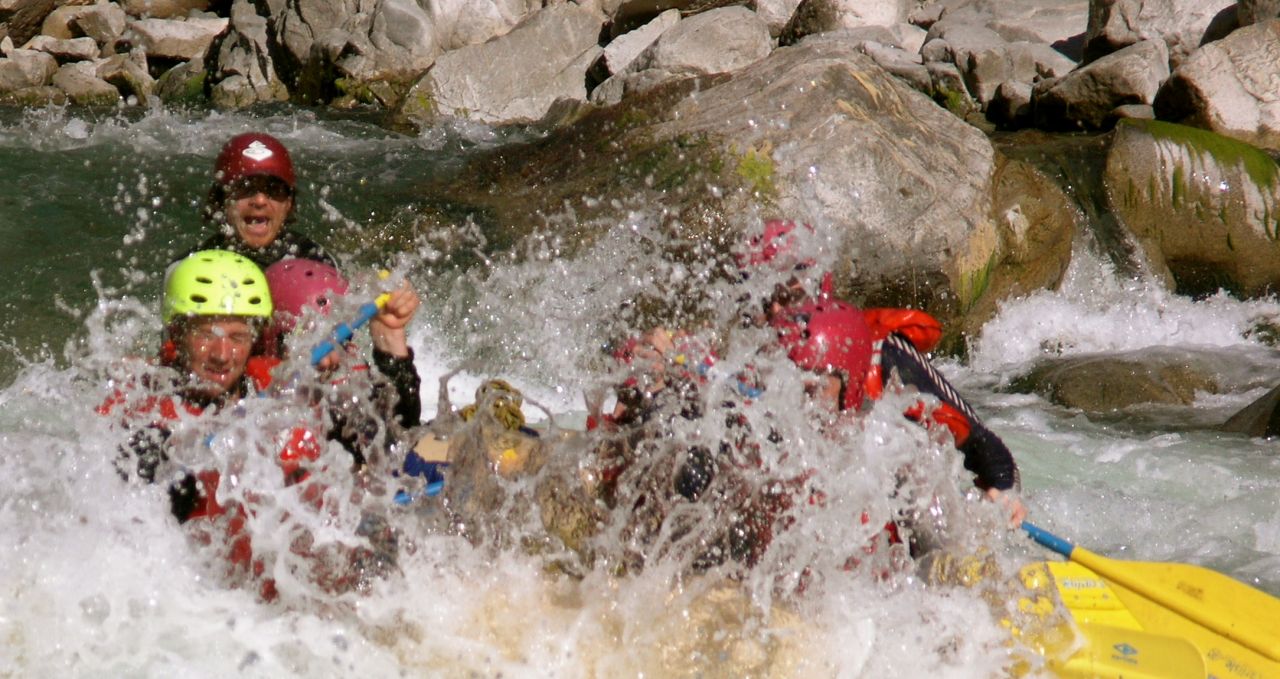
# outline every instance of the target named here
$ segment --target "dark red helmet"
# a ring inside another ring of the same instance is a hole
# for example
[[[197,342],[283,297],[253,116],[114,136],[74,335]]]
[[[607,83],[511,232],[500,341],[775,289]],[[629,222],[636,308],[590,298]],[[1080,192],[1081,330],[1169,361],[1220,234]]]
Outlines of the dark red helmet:
[[[870,369],[873,339],[861,310],[842,301],[826,298],[818,298],[787,309],[771,323],[777,331],[780,345],[786,349],[791,360],[803,369],[823,374],[838,374],[842,379],[844,387],[841,409],[853,409],[859,407],[863,396],[862,386]]]
[[[333,266],[313,260],[293,258],[279,261],[266,268],[265,275],[276,310],[276,320],[283,332],[291,331],[305,308],[313,308],[326,315],[334,297],[345,295],[348,289],[348,282]]]
[[[288,152],[281,142],[270,135],[262,133],[246,133],[234,137],[224,145],[215,163],[215,179],[217,183],[226,186],[252,176],[267,176],[281,179],[291,190],[296,189],[296,178],[294,168]]]

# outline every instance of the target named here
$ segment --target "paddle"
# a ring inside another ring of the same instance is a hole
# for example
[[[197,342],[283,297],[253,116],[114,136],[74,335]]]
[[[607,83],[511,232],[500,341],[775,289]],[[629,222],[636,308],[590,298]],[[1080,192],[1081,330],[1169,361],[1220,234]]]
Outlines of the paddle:
[[[1146,631],[1187,638],[1199,648],[1211,666],[1220,665],[1246,672],[1243,676],[1278,676],[1280,663],[1280,600],[1217,572],[1187,564],[1120,561],[1101,556],[1075,545],[1025,521],[1021,526],[1037,543],[1089,569],[1115,587],[1117,593]]]
[[[331,337],[320,342],[311,350],[311,365],[316,366],[329,354],[351,338],[355,331],[370,321],[386,303],[390,296],[388,293],[383,293],[373,301],[362,304],[358,311],[357,315],[352,321],[340,324],[335,328]]]

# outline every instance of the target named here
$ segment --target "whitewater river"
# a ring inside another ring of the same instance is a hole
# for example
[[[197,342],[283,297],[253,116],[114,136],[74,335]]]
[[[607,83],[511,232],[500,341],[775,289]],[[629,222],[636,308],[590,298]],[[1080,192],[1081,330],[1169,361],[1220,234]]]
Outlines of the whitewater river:
[[[292,149],[301,179],[299,227],[337,252],[357,282],[383,267],[414,282],[426,301],[410,337],[424,382],[424,420],[435,413],[439,377],[465,367],[450,384],[450,400],[464,405],[484,377],[503,376],[570,427],[583,423],[583,392],[604,385],[601,338],[618,303],[653,281],[700,275],[677,265],[641,261],[648,218],[637,214],[573,263],[541,255],[512,260],[490,250],[483,230],[463,220],[430,234],[413,230],[414,186],[428,175],[457,172],[468,154],[512,140],[484,127],[455,126],[402,137],[364,121],[289,109],[266,115],[161,113],[89,116],[71,111],[0,112],[0,583],[0,677],[499,676],[511,677],[698,676],[987,677],[1026,659],[1000,623],[1017,596],[1010,574],[1046,554],[1003,526],[996,508],[975,498],[951,448],[898,417],[903,402],[888,399],[842,437],[804,435],[814,415],[789,405],[801,401],[797,380],[778,379],[750,412],[791,435],[790,455],[771,461],[779,470],[812,470],[828,500],[802,509],[757,568],[741,578],[680,576],[684,561],[657,555],[643,572],[623,576],[602,566],[570,578],[546,573],[545,560],[519,549],[489,549],[425,529],[421,508],[398,508],[376,491],[360,501],[401,532],[398,566],[362,591],[330,596],[281,575],[281,599],[271,604],[220,577],[218,565],[169,514],[163,488],[125,484],[111,466],[123,436],[93,409],[109,394],[120,363],[155,351],[161,270],[174,254],[205,238],[198,213],[216,151],[233,133],[265,129]],[[1201,564],[1280,595],[1280,461],[1276,444],[1207,430],[1280,381],[1280,355],[1254,330],[1280,321],[1280,303],[1218,297],[1197,301],[1170,295],[1142,277],[1118,277],[1082,238],[1063,289],[1008,303],[972,342],[967,360],[939,364],[1013,450],[1021,466],[1024,500],[1038,523],[1108,556]],[[1140,410],[1098,422],[1005,387],[1043,357],[1141,350],[1150,346],[1220,355],[1228,395],[1203,395],[1192,408]],[[868,511],[873,527],[902,507],[886,496],[905,468],[958,551],[987,554],[1001,573],[975,589],[927,582],[892,549],[850,560],[876,531],[851,518]],[[224,417],[211,450],[223,460],[252,443],[271,414],[251,406],[238,422]],[[760,337],[744,331],[727,344],[713,382],[748,363]],[[352,540],[349,500],[338,498],[335,519],[305,519],[322,540]],[[713,290],[712,299],[732,300],[733,290]],[[531,420],[546,419],[538,408],[525,404]],[[263,544],[287,539],[264,529]]]

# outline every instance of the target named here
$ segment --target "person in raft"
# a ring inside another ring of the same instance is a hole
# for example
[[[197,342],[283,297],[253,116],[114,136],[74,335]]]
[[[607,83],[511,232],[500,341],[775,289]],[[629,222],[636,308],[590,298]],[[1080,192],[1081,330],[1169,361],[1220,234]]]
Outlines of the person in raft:
[[[364,398],[350,398],[347,375],[339,376],[336,371],[353,350],[351,345],[336,349],[316,365],[329,381],[324,395],[333,424],[328,433],[328,439],[339,441],[352,455],[358,468],[364,465],[368,448],[384,424],[395,424],[403,431],[419,425],[421,415],[420,378],[414,363],[414,353],[407,343],[406,328],[421,303],[416,292],[406,284],[390,294],[380,313],[370,320],[373,370],[371,374],[374,402],[379,404],[379,412],[387,415],[385,422],[374,421],[363,409],[350,407],[364,402]],[[332,265],[308,259],[288,258],[272,264],[264,273],[275,307],[272,324],[267,328],[265,346],[269,356],[286,356],[289,334],[299,330],[299,323],[315,322],[328,316],[334,305],[348,293],[349,283]],[[355,361],[351,369],[358,373],[370,370],[365,362]]]
[[[976,475],[975,482],[993,500],[1005,505],[1015,526],[1021,523],[1028,510],[1012,491],[1020,485],[1018,469],[1010,449],[982,421],[954,387],[932,365],[924,353],[933,349],[941,337],[941,324],[920,310],[879,308],[861,309],[831,296],[831,274],[824,275],[819,294],[812,297],[797,273],[791,272],[786,281],[776,284],[753,321],[773,327],[789,357],[801,368],[821,375],[814,394],[834,410],[853,411],[862,408],[866,399],[878,399],[891,384],[937,398],[938,405],[928,410],[922,401],[906,411],[903,415],[926,426],[945,426],[951,431],[956,447],[964,457],[965,468]],[[751,240],[742,267],[744,277],[766,266],[785,275],[788,266],[800,272],[812,263],[794,258],[796,223],[770,219],[761,235]]]
[[[337,268],[337,262],[314,240],[288,227],[294,222],[297,204],[297,178],[289,152],[281,142],[271,135],[256,132],[236,135],[223,146],[215,162],[214,179],[202,211],[203,220],[216,227],[216,232],[192,251],[211,250],[227,250],[243,255],[264,269],[278,261],[290,257],[312,260]]]

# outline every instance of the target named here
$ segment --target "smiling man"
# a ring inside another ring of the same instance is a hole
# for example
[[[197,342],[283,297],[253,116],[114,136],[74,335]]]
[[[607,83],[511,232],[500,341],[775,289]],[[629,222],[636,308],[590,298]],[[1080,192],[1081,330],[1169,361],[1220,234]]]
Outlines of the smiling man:
[[[288,257],[310,259],[336,267],[336,261],[315,241],[286,227],[294,221],[297,195],[297,179],[289,152],[279,140],[265,133],[246,133],[234,137],[224,145],[215,163],[214,180],[204,208],[205,220],[219,226],[218,231],[194,250],[228,250],[244,255],[263,268]]]

